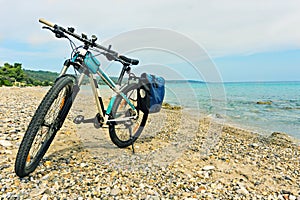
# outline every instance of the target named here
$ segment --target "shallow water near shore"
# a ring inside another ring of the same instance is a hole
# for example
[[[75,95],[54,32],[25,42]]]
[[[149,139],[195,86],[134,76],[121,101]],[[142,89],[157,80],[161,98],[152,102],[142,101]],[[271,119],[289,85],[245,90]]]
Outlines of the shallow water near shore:
[[[210,115],[215,118],[223,119],[225,123],[230,124],[255,132],[265,135],[269,135],[274,132],[284,132],[296,138],[300,139],[300,82],[259,82],[237,83],[227,83],[221,84],[189,82],[166,82],[166,91],[165,102],[175,105],[180,105],[185,109],[190,111],[191,115],[195,114],[205,116]],[[106,86],[100,86],[101,93],[104,98],[110,97],[114,93]],[[80,93],[88,95],[92,93],[89,86],[83,86]]]
[[[182,105],[184,107],[191,110],[198,110],[202,113],[214,116],[215,117],[224,119],[226,123],[233,124],[246,129],[268,135],[274,132],[284,132],[296,138],[300,138],[300,82],[273,82],[233,83],[216,84],[196,83],[166,83],[166,96],[165,101],[174,104]]]

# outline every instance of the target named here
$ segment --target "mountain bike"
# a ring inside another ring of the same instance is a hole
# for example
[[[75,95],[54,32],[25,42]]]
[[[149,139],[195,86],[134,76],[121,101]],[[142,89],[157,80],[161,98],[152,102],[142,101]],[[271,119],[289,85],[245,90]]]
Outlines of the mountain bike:
[[[142,111],[138,106],[139,80],[140,78],[131,73],[131,66],[139,64],[138,60],[129,58],[116,52],[111,49],[111,44],[107,48],[96,43],[97,37],[93,34],[90,39],[84,34],[79,35],[75,33],[75,29],[71,27],[65,28],[56,24],[49,22],[44,19],[39,19],[40,23],[44,24],[43,28],[52,31],[57,38],[64,38],[69,40],[72,51],[71,57],[65,61],[59,76],[55,81],[54,85],[50,88],[38,107],[25,133],[17,154],[15,165],[15,172],[20,177],[25,177],[34,171],[45,154],[54,138],[57,132],[62,126],[79,91],[85,77],[88,77],[95,99],[97,110],[97,114],[95,118],[99,127],[104,125],[108,125],[109,133],[111,139],[114,144],[120,148],[124,148],[133,145],[142,132],[146,123],[148,116],[148,112]],[[100,63],[96,56],[103,55],[110,61],[120,62],[122,66],[120,74],[116,83],[100,68]],[[115,94],[110,100],[106,110],[103,102],[96,79],[96,75],[100,76],[101,78]],[[77,46],[70,38],[80,40],[81,45]],[[75,74],[68,74],[67,72],[70,67],[74,68]],[[128,77],[124,83],[123,76],[128,73]]]

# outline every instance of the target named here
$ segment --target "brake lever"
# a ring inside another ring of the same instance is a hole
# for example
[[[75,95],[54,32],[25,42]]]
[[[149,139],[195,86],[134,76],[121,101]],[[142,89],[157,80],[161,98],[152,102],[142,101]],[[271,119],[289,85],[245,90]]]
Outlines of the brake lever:
[[[53,32],[53,29],[47,26],[43,26],[42,29],[47,29]]]
[[[67,38],[65,34],[64,35],[63,31],[59,30],[59,28],[55,27],[53,28],[45,26],[43,26],[42,29],[46,29],[49,30],[54,33],[57,38]]]

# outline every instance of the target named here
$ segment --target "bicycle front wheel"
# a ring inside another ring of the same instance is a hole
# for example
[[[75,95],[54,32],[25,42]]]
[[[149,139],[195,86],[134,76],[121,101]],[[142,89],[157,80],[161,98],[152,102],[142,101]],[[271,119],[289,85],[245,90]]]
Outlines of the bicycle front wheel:
[[[112,142],[120,148],[125,148],[134,143],[140,135],[146,123],[148,117],[148,113],[144,113],[140,110],[138,110],[137,104],[137,100],[138,84],[132,84],[125,87],[122,91],[130,101],[134,105],[137,110],[137,116],[134,116],[134,112],[132,112],[132,109],[126,101],[119,95],[116,98],[112,108],[111,116],[111,121],[109,127],[109,131]]]
[[[24,136],[18,151],[15,164],[15,170],[16,174],[20,177],[24,177],[34,171],[38,165],[40,161],[48,149],[55,136],[56,132],[60,129],[72,104],[72,94],[74,82],[73,78],[69,76],[59,78],[56,82],[48,92],[42,101],[35,113],[32,119]]]

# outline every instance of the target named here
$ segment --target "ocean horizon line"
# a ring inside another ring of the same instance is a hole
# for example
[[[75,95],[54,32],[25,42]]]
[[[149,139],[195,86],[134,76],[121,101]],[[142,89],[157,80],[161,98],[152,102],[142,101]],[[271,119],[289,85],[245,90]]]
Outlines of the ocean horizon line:
[[[212,82],[200,80],[195,80],[191,79],[186,80],[182,79],[166,79],[165,81],[168,83],[178,83],[185,82],[194,83],[211,84],[233,84],[250,83],[300,83],[300,80],[290,81],[232,81],[216,82]]]

